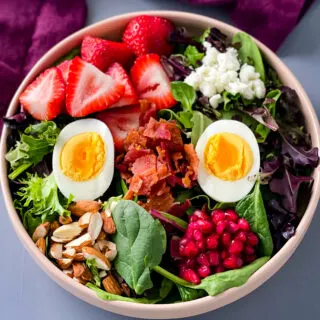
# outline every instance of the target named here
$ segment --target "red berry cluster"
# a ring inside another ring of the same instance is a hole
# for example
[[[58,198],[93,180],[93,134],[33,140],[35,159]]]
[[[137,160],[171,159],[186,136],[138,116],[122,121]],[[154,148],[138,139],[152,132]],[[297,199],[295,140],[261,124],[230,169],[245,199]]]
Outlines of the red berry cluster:
[[[235,211],[231,209],[224,210],[216,209],[211,212],[211,217],[203,211],[197,210],[190,216],[187,230],[184,236],[179,243],[179,253],[181,257],[179,265],[180,271],[180,276],[184,279],[195,284],[200,283],[200,279],[210,275],[228,270],[240,268],[244,265],[250,263],[256,259],[256,251],[259,240],[258,236],[250,230],[250,226],[247,220],[239,217]]]

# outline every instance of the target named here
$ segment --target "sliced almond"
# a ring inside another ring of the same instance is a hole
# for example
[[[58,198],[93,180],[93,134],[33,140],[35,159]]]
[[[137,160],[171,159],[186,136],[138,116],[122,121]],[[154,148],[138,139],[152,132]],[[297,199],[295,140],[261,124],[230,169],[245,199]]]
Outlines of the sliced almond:
[[[65,217],[61,216],[60,215],[59,220],[60,224],[64,225],[69,224],[72,222],[72,217],[70,216]]]
[[[81,252],[77,253],[76,254],[74,257],[74,261],[81,261],[79,262],[85,261],[85,258],[83,253]]]
[[[73,278],[73,269],[71,268],[67,268],[69,269],[63,270],[63,273],[71,278]]]
[[[36,245],[39,249],[41,253],[45,254],[46,252],[46,242],[44,238],[39,238],[36,243]]]
[[[79,283],[83,285],[87,285],[85,284],[89,281],[85,281],[80,278],[73,277],[73,281],[74,280]]]
[[[123,294],[122,293],[122,289],[118,281],[110,274],[102,281],[102,282],[104,289],[108,292],[112,294],[119,295]]]
[[[92,214],[89,224],[88,228],[88,232],[90,235],[94,244],[95,239],[96,240],[100,233],[102,228],[103,222],[102,218],[99,212],[95,212],[97,213]]]
[[[68,247],[67,249],[62,252],[62,256],[65,258],[68,258],[73,259],[76,253],[76,250],[74,248]]]
[[[101,216],[103,220],[103,230],[108,234],[114,234],[116,231],[116,227],[112,217],[110,213],[109,215],[109,211],[103,211],[101,214]]]
[[[107,276],[107,272],[104,270],[103,270],[99,272],[99,277],[101,278],[105,278]]]
[[[50,248],[49,253],[50,256],[55,259],[61,259],[62,257],[62,253],[63,247],[61,243],[53,243]]]
[[[121,283],[120,285],[122,289],[124,294],[128,297],[132,296],[131,295],[131,291],[129,287],[126,283],[122,282],[124,283]]]
[[[56,221],[51,222],[50,226],[50,230],[52,234],[56,229],[58,229],[60,227],[60,223],[59,222],[55,220]]]
[[[71,266],[73,259],[66,258],[62,258],[57,260],[56,260],[58,265],[62,270],[66,270],[67,269]]]
[[[81,252],[82,248],[86,246],[90,246],[92,245],[92,241],[91,237],[89,233],[86,233],[81,236],[66,244],[65,247],[68,248],[74,248],[77,252]]]
[[[116,258],[117,254],[117,249],[116,244],[110,241],[107,241],[107,250],[105,250],[105,253],[104,253],[108,260],[108,261],[112,261]]]
[[[107,239],[107,235],[105,231],[103,230],[101,230],[96,240],[96,241],[105,240]]]
[[[98,268],[104,270],[110,270],[111,265],[107,258],[100,252],[97,250],[91,247],[83,247],[82,250],[83,253],[85,258],[88,259],[94,259]]]
[[[70,210],[72,214],[78,217],[80,217],[86,213],[89,212],[94,213],[100,210],[101,206],[101,202],[95,201],[78,201],[74,203],[70,205],[69,204],[68,210]]]
[[[106,240],[101,240],[97,241],[94,247],[99,251],[103,253],[104,255],[106,251],[109,250],[108,245],[108,241]]]
[[[82,228],[78,225],[78,222],[74,222],[69,224],[60,226],[60,227],[53,232],[52,240],[56,242],[62,243],[66,243],[72,240],[78,236],[82,232]]]
[[[50,223],[49,222],[45,222],[37,226],[32,236],[33,241],[36,242],[37,242],[39,238],[45,238],[47,235],[50,227]]]
[[[73,267],[74,277],[75,277],[84,281],[91,281],[92,279],[92,274],[88,267],[83,263],[78,262],[74,262],[76,263],[73,263]]]
[[[90,219],[92,215],[92,213],[90,212],[85,213],[83,216],[82,215],[78,221],[80,227],[84,229],[88,227],[89,225]]]

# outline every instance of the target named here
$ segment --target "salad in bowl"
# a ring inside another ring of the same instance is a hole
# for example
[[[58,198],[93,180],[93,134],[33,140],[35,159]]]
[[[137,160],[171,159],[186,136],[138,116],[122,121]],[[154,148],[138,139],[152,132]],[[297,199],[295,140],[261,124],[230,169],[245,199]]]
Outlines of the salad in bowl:
[[[89,35],[83,36],[81,44],[43,71],[25,87],[19,96],[20,110],[3,120],[10,129],[6,142],[7,149],[6,158],[9,185],[14,205],[26,230],[40,251],[68,277],[92,290],[100,299],[147,304],[169,304],[200,299],[207,296],[216,296],[231,288],[241,286],[293,237],[306,209],[312,193],[313,172],[319,162],[318,148],[312,145],[296,91],[282,83],[278,74],[269,64],[253,39],[247,33],[239,32],[230,37],[214,26],[195,32],[162,16],[138,15],[127,21],[121,38],[116,41]]]

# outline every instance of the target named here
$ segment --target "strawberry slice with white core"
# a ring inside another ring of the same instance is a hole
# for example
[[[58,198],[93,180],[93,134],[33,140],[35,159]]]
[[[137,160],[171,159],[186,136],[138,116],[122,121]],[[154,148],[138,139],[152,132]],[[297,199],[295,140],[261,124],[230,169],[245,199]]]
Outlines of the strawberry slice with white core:
[[[113,63],[109,68],[106,73],[110,76],[116,81],[121,84],[125,87],[125,90],[123,95],[119,101],[115,104],[110,107],[119,107],[124,106],[133,105],[138,103],[138,98],[136,94],[135,90],[128,75],[122,66],[118,63]]]
[[[46,70],[37,77],[25,90],[20,97],[20,102],[24,109],[34,118],[38,120],[51,120],[60,114],[63,108],[65,99],[65,86],[63,78],[61,73],[55,66]]]
[[[70,66],[67,84],[66,107],[69,114],[74,117],[82,117],[95,112],[101,111],[118,102],[124,93],[124,86],[114,80],[108,75],[105,74],[91,64],[84,61],[80,58],[76,56],[73,60]]]
[[[73,60],[66,60],[64,61],[57,66],[57,68],[61,71],[62,75],[63,78],[65,83],[67,83],[67,81],[70,65],[72,61]]]
[[[116,151],[119,152],[123,151],[123,144],[124,140],[127,136],[128,132],[134,129],[138,129],[139,127],[140,109],[140,105],[135,105],[133,106],[129,106],[120,108],[112,109],[107,110],[97,114],[97,118],[105,123],[109,128],[112,134],[115,146]]]
[[[137,58],[131,70],[131,79],[136,89],[140,99],[145,99],[156,104],[157,109],[164,109],[173,107],[176,103],[171,91],[170,81],[166,73],[161,64],[160,60],[160,56],[156,54],[147,54]]]

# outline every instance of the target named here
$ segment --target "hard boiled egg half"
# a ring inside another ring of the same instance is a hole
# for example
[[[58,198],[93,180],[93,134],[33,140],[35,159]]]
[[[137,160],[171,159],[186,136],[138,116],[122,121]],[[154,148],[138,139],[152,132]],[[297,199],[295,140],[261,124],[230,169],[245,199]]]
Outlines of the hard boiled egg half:
[[[260,166],[260,154],[257,141],[252,131],[246,125],[241,122],[233,120],[221,120],[213,123],[208,126],[198,140],[196,147],[196,151],[199,158],[198,183],[206,194],[218,202],[234,202],[238,201],[247,195],[254,185]]]
[[[101,196],[107,190],[111,183],[114,172],[114,145],[112,136],[108,127],[101,121],[94,119],[81,119],[73,122],[64,127],[57,139],[53,153],[53,172],[57,185],[59,189],[65,197],[74,196],[74,201],[83,200],[93,200]]]

